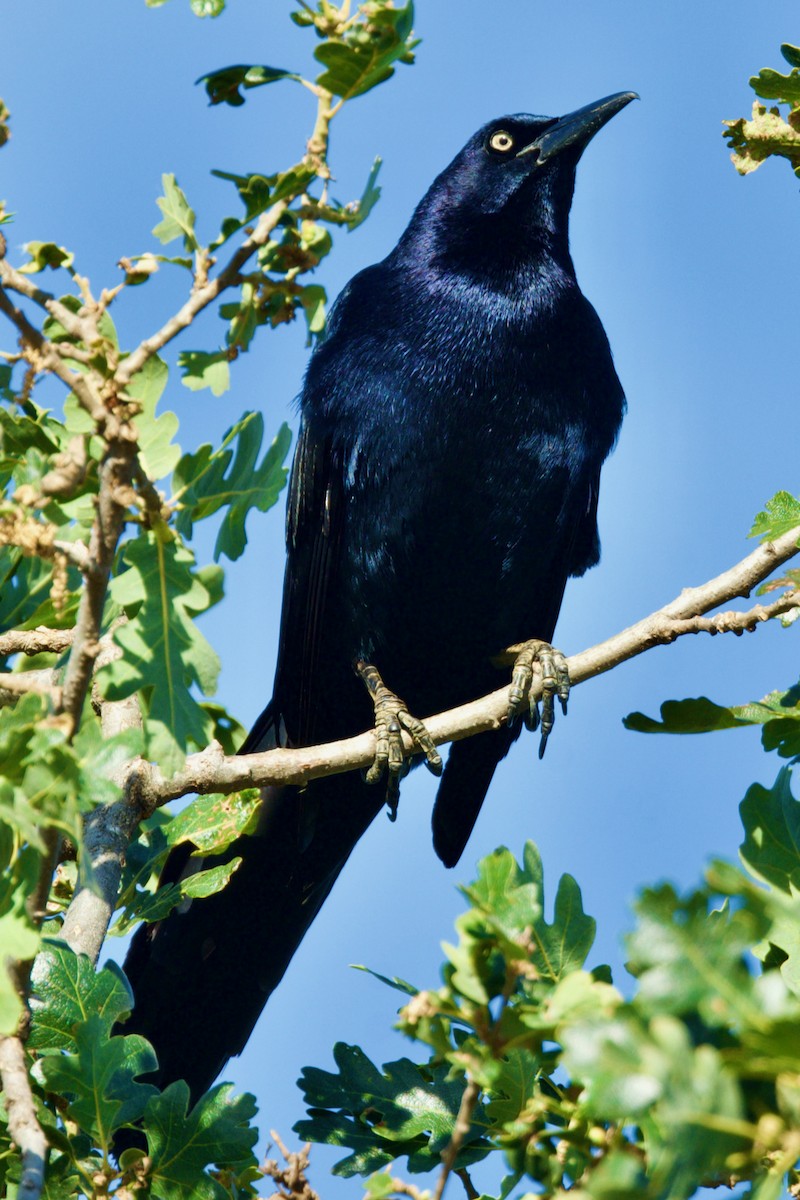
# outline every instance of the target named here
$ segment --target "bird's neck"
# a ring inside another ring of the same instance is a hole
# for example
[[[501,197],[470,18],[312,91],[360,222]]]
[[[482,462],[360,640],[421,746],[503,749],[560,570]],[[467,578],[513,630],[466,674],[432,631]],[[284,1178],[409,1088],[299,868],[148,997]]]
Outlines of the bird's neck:
[[[548,206],[534,210],[520,206],[518,210],[489,214],[451,207],[443,195],[418,210],[403,238],[390,257],[391,262],[418,277],[441,283],[450,280],[485,286],[494,292],[521,295],[533,289],[539,292],[545,300],[553,292],[576,285],[575,273],[569,249],[567,220],[555,220]]]

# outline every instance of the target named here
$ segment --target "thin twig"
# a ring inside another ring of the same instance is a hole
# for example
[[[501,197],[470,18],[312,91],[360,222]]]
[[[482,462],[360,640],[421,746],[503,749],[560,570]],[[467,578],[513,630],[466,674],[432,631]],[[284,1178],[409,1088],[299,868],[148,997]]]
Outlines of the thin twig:
[[[90,569],[85,569],[85,583],[79,603],[73,646],[64,675],[62,709],[72,720],[77,729],[99,648],[103,609],[116,548],[125,525],[127,509],[119,498],[129,492],[136,463],[136,445],[134,441],[120,438],[110,441],[100,469],[100,484],[95,517],[90,538],[89,557]]]
[[[56,707],[60,704],[61,693],[57,681],[57,673],[51,668],[17,673],[4,672],[0,674],[0,706],[13,704],[22,696],[30,692],[35,692],[51,696]]]
[[[23,1045],[19,1037],[0,1037],[0,1078],[6,1102],[9,1131],[22,1156],[22,1172],[16,1195],[22,1200],[38,1200],[44,1186],[44,1169],[47,1146],[46,1138],[37,1118],[25,1061]]]
[[[105,406],[94,388],[90,373],[81,374],[71,370],[53,344],[37,329],[28,320],[25,314],[11,300],[4,289],[0,285],[0,310],[18,329],[25,344],[37,359],[34,364],[37,370],[47,370],[61,380],[76,396],[83,407],[101,427],[106,415]]]
[[[452,1135],[448,1145],[442,1154],[442,1169],[433,1196],[433,1200],[441,1200],[448,1178],[452,1171],[458,1155],[471,1128],[471,1119],[480,1095],[480,1088],[478,1084],[467,1076],[468,1081],[462,1096]]]
[[[270,1136],[277,1145],[284,1159],[285,1165],[273,1159],[266,1159],[260,1169],[262,1173],[276,1183],[278,1189],[269,1200],[321,1200],[309,1183],[306,1174],[310,1160],[311,1143],[306,1143],[299,1152],[290,1152],[274,1129],[270,1131]]]
[[[462,1168],[454,1171],[454,1173],[461,1181],[464,1187],[468,1200],[479,1200],[480,1193],[476,1189],[466,1168]]]
[[[226,266],[209,282],[195,290],[180,310],[169,319],[158,331],[147,338],[120,364],[114,376],[117,387],[122,390],[149,359],[191,324],[202,310],[212,303],[222,291],[235,284],[243,266],[257,249],[266,244],[288,206],[289,201],[280,201],[262,214],[253,232],[234,253]]]
[[[96,333],[91,323],[80,313],[75,313],[51,294],[38,287],[29,276],[14,268],[4,259],[0,258],[0,284],[8,290],[13,290],[31,300],[59,322],[71,337],[90,345]]]

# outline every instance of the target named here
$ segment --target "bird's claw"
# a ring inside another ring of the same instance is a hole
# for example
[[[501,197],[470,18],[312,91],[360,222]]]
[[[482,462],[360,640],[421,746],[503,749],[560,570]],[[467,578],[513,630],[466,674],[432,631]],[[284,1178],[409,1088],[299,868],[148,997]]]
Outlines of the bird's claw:
[[[548,738],[553,729],[555,717],[555,699],[558,698],[562,711],[566,716],[570,685],[569,672],[564,655],[548,643],[534,639],[523,644],[515,659],[509,696],[507,723],[512,726],[521,711],[526,727],[531,730],[540,729],[539,758],[544,755]],[[538,701],[531,691],[534,664],[538,664],[542,677],[542,698],[541,715]]]
[[[375,758],[365,775],[366,783],[375,784],[386,774],[386,799],[390,820],[395,820],[399,801],[400,781],[410,772],[411,760],[404,755],[403,731],[408,733],[416,748],[424,754],[426,766],[436,775],[441,775],[443,767],[442,759],[425,725],[408,711],[404,702],[385,685],[377,669],[369,663],[357,661],[356,670],[370,693],[374,705],[376,746]]]

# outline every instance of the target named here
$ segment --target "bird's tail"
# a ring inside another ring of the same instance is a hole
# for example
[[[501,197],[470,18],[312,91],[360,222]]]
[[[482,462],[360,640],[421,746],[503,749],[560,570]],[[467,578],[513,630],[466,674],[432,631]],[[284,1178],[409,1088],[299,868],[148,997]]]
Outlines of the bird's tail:
[[[123,966],[134,992],[135,1008],[123,1031],[140,1033],[153,1043],[159,1062],[157,1082],[163,1087],[177,1079],[187,1080],[194,1100],[209,1088],[230,1057],[241,1052],[270,994],[275,989],[355,845],[383,804],[381,789],[368,787],[355,772],[317,780],[305,788],[265,788],[262,816],[256,835],[240,837],[215,863],[241,857],[241,863],[222,892],[178,907],[162,922],[139,928]],[[173,881],[195,861],[182,846],[168,859],[163,881]]]
[[[451,745],[445,769],[437,793],[432,820],[434,849],[446,867],[453,867],[458,863],[475,824],[498,762],[504,757],[519,733],[519,728],[505,729],[484,733]]]

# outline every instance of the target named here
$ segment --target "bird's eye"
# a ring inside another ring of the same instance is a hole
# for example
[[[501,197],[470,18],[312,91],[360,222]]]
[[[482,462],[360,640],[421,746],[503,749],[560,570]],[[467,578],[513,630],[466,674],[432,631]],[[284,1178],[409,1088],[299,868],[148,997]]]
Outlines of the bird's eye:
[[[489,140],[489,147],[493,150],[502,153],[506,153],[512,149],[514,145],[514,139],[507,131],[499,130],[492,134]]]

